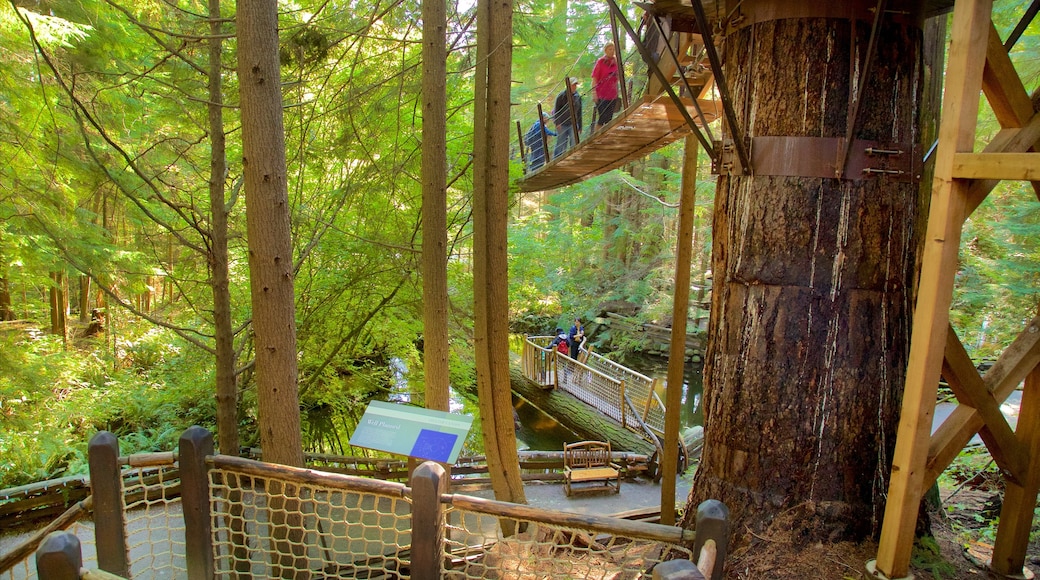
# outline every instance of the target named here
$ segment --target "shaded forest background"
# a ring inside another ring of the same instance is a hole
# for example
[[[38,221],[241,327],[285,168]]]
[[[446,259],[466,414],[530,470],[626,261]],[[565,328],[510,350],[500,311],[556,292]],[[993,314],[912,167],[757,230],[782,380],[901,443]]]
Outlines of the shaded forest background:
[[[0,416],[0,488],[85,470],[85,442],[98,428],[117,432],[129,452],[170,449],[188,425],[215,426],[214,247],[226,238],[234,357],[242,445],[255,445],[256,412],[241,156],[235,68],[234,5],[223,4],[221,62],[209,61],[207,7],[204,3],[53,1],[0,4]],[[284,4],[281,16],[281,56],[294,256],[301,402],[306,449],[339,452],[368,400],[385,397],[407,368],[411,401],[422,405],[420,2],[412,0]],[[576,315],[588,319],[619,307],[649,322],[669,324],[682,150],[678,143],[630,166],[556,192],[514,195],[509,233],[511,330],[546,335]],[[1004,182],[967,222],[952,322],[976,361],[998,353],[1036,312],[1040,273],[1040,202],[1020,184]],[[472,6],[448,5],[447,134],[451,384],[462,394],[473,392],[471,226],[474,23]],[[579,77],[588,112],[591,66],[610,35],[607,5],[593,0],[523,1],[516,2],[513,112],[524,131],[535,120],[536,103],[548,111],[567,74]],[[227,145],[225,229],[210,204],[210,155],[213,145],[207,85],[210,66],[218,66],[223,83],[223,132]],[[694,301],[710,288],[711,225],[714,185],[702,152],[693,259]],[[1034,26],[1011,55],[1031,92],[1040,78],[1040,35]],[[600,352],[622,354],[643,346],[630,337],[601,332],[591,338]],[[997,1],[1002,37],[1017,23],[1017,2]],[[998,126],[990,120],[979,133],[989,138]]]

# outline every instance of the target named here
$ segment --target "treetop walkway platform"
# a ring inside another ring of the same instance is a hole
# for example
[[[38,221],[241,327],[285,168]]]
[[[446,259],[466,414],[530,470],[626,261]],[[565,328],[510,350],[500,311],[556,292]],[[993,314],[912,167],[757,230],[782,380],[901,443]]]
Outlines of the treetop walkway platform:
[[[599,175],[641,158],[692,133],[678,107],[667,94],[638,101],[620,113],[604,128],[583,139],[569,151],[517,181],[518,190],[525,192],[549,190],[568,185]],[[697,100],[707,122],[711,122],[722,114],[719,101],[703,97]],[[690,99],[682,99],[688,114],[694,119],[698,119],[698,112]]]

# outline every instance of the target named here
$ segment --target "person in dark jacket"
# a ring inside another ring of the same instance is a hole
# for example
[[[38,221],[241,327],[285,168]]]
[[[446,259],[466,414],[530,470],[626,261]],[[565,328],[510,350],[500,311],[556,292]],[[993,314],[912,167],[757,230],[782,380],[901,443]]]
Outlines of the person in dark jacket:
[[[570,349],[570,354],[571,358],[577,359],[579,354],[581,345],[584,341],[585,336],[584,332],[584,328],[580,320],[577,316],[568,334],[568,342]]]
[[[576,143],[575,131],[580,132],[582,128],[582,105],[577,82],[573,77],[567,77],[567,85],[556,98],[554,105],[553,118],[558,135],[554,152],[554,158],[560,156]],[[570,107],[573,100],[573,115]]]
[[[569,353],[569,349],[568,334],[564,332],[562,328],[556,328],[555,335],[554,339],[550,342],[550,348],[555,349],[561,349],[560,345],[563,344]]]
[[[546,152],[542,134],[544,130],[546,135],[555,136],[558,134],[547,128],[546,124],[548,120],[548,116],[544,114],[542,120],[536,121],[526,133],[524,139],[525,144],[528,148],[527,167],[527,172],[532,172],[538,169],[544,165],[546,161]]]

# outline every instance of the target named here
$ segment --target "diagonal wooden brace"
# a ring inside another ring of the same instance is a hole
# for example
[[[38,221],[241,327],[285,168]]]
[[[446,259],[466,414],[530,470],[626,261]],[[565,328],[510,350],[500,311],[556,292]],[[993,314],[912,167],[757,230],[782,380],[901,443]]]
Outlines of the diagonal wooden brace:
[[[995,401],[1002,402],[1014,391],[1017,386],[1040,362],[1040,317],[1036,317],[1002,354],[995,365],[990,369],[982,379]],[[947,467],[970,440],[986,424],[976,409],[960,404],[934,433],[930,440],[923,485],[926,490],[934,483],[940,473]]]
[[[979,432],[997,465],[1005,472],[1005,476],[1017,483],[1025,481],[1025,473],[1028,466],[1028,456],[1023,445],[1019,442],[1000,409],[1000,404],[989,391],[951,325],[948,331],[942,370],[942,375],[947,381],[961,405],[972,407],[984,423]]]

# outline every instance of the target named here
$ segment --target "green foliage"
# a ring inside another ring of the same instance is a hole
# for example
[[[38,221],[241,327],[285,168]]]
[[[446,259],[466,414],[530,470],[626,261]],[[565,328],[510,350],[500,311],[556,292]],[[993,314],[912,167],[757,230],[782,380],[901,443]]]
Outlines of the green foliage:
[[[215,412],[207,360],[169,334],[137,325],[125,327],[114,359],[107,354],[104,343],[89,339],[78,343],[74,349],[64,350],[60,338],[42,334],[33,328],[0,332],[0,408],[4,418],[0,426],[0,489],[86,470],[86,443],[97,430],[110,430],[120,437],[123,453],[174,450],[181,431],[194,424],[213,429]],[[146,330],[142,335],[133,334],[134,327]]]
[[[934,580],[940,580],[954,578],[958,571],[955,566],[943,559],[938,545],[934,538],[927,536],[916,539],[911,558],[911,563],[914,568],[919,571],[930,573]]]

